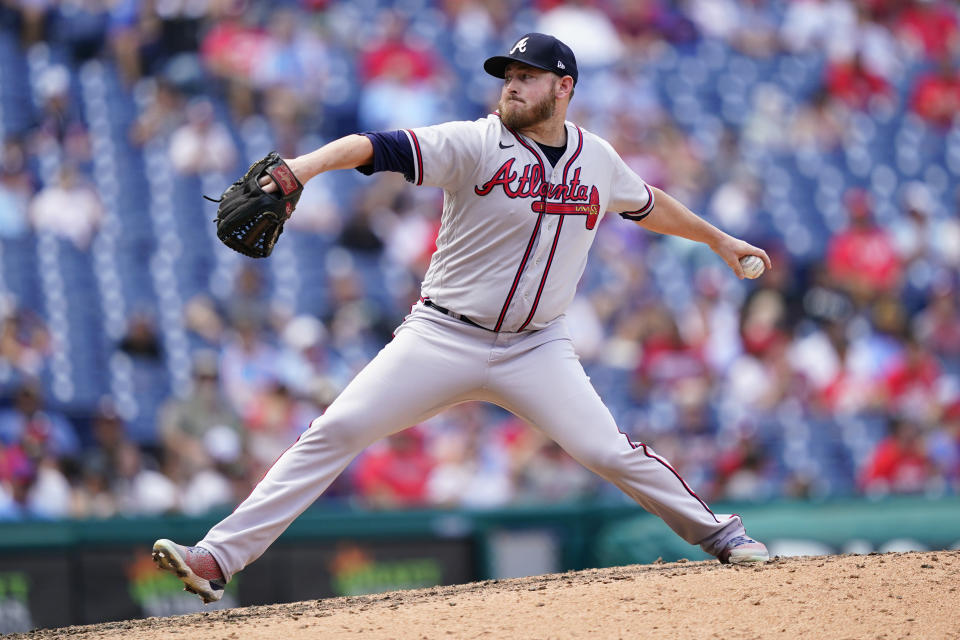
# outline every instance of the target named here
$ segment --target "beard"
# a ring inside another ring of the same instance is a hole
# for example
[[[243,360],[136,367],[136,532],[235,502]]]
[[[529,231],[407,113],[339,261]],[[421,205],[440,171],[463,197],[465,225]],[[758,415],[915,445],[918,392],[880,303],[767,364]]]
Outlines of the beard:
[[[556,107],[556,101],[551,91],[538,102],[531,104],[524,104],[517,101],[503,98],[497,103],[502,123],[507,127],[514,130],[522,130],[538,124],[550,118],[554,115]]]

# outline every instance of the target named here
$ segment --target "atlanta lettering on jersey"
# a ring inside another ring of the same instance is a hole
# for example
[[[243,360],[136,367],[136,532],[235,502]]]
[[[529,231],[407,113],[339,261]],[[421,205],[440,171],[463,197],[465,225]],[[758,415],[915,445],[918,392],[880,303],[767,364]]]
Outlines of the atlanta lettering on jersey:
[[[543,180],[542,169],[539,164],[526,164],[521,175],[512,169],[516,159],[512,158],[503,163],[491,179],[483,184],[474,187],[475,193],[481,196],[489,194],[495,187],[500,186],[509,198],[536,197],[546,197],[554,200],[559,199],[577,201],[589,201],[589,191],[587,186],[580,184],[580,168],[576,168],[569,184],[551,184]]]
[[[580,168],[575,169],[569,184],[551,184],[544,181],[542,175],[542,167],[538,164],[526,164],[521,175],[512,169],[516,158],[512,158],[503,163],[488,182],[474,187],[475,193],[481,196],[489,194],[496,186],[500,186],[507,197],[512,198],[534,197],[541,198],[530,204],[533,212],[560,215],[586,215],[586,229],[594,229],[599,213],[599,195],[596,186],[588,187],[580,183]],[[561,202],[546,202],[547,199]],[[587,204],[576,204],[583,201]]]

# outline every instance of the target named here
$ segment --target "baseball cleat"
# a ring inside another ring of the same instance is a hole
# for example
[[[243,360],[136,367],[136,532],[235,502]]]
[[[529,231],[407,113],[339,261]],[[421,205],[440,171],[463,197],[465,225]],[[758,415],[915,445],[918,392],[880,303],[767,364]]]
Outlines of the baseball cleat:
[[[207,604],[220,600],[224,592],[223,574],[212,555],[205,549],[198,547],[186,547],[165,539],[160,539],[153,544],[152,559],[159,569],[174,573],[184,583],[184,590],[197,595]]]
[[[737,536],[728,541],[723,551],[717,556],[719,561],[723,564],[743,564],[765,562],[769,560],[769,554],[765,545],[746,536]]]

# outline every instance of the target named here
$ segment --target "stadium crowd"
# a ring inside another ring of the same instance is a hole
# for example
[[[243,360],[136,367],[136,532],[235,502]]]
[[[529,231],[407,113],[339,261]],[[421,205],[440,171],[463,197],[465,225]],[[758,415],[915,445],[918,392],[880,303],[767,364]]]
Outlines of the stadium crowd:
[[[537,0],[427,0],[403,2],[204,0],[7,0],[0,4],[0,28],[26,58],[52,48],[64,54],[37,77],[29,122],[5,127],[0,165],[0,244],[33,234],[54,234],[87,253],[108,220],[88,114],[71,97],[76,75],[92,60],[112,70],[136,111],[123,126],[133,150],[161,148],[177,177],[237,174],[255,156],[242,142],[261,131],[283,156],[296,155],[343,134],[483,117],[499,89],[480,69],[481,60],[526,30],[551,32],[572,46],[582,71],[570,118],[610,140],[637,173],[722,227],[767,249],[776,267],[755,282],[739,282],[705,248],[648,234],[609,216],[598,230],[592,259],[569,314],[580,358],[624,432],[655,447],[706,499],[745,501],[898,493],[936,495],[960,492],[960,153],[949,163],[950,138],[960,138],[960,12],[955,3],[937,0]],[[130,429],[131,417],[104,381],[100,400],[82,407],[59,401],[48,381],[59,352],[52,319],[0,286],[0,518],[86,517],[204,511],[233,506],[381,346],[414,300],[436,238],[440,193],[412,189],[395,174],[362,181],[319,178],[308,187],[281,243],[314,242],[326,297],[322,310],[277,299],[278,278],[267,262],[239,261],[229,285],[191,293],[178,312],[191,345],[187,385],[170,385],[146,431]],[[497,407],[467,403],[369,448],[320,500],[380,508],[430,506],[484,507],[563,500],[624,499],[537,432]],[[123,335],[104,349],[163,371],[171,358],[164,317],[156,308],[128,314]],[[62,159],[56,175],[43,175],[43,156]],[[878,149],[893,150],[889,165],[877,162]]]

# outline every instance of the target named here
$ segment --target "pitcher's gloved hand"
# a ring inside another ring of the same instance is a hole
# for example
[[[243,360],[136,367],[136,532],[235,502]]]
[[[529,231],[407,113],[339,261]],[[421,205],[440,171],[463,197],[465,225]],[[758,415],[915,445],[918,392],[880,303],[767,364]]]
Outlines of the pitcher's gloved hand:
[[[263,158],[252,164],[244,176],[239,179],[224,191],[219,202],[216,221],[218,238],[229,247],[247,256],[261,258],[269,256],[283,228],[284,223],[291,216],[304,187],[290,168],[276,152],[272,152]],[[268,192],[261,186],[260,181],[266,175],[277,186]]]

